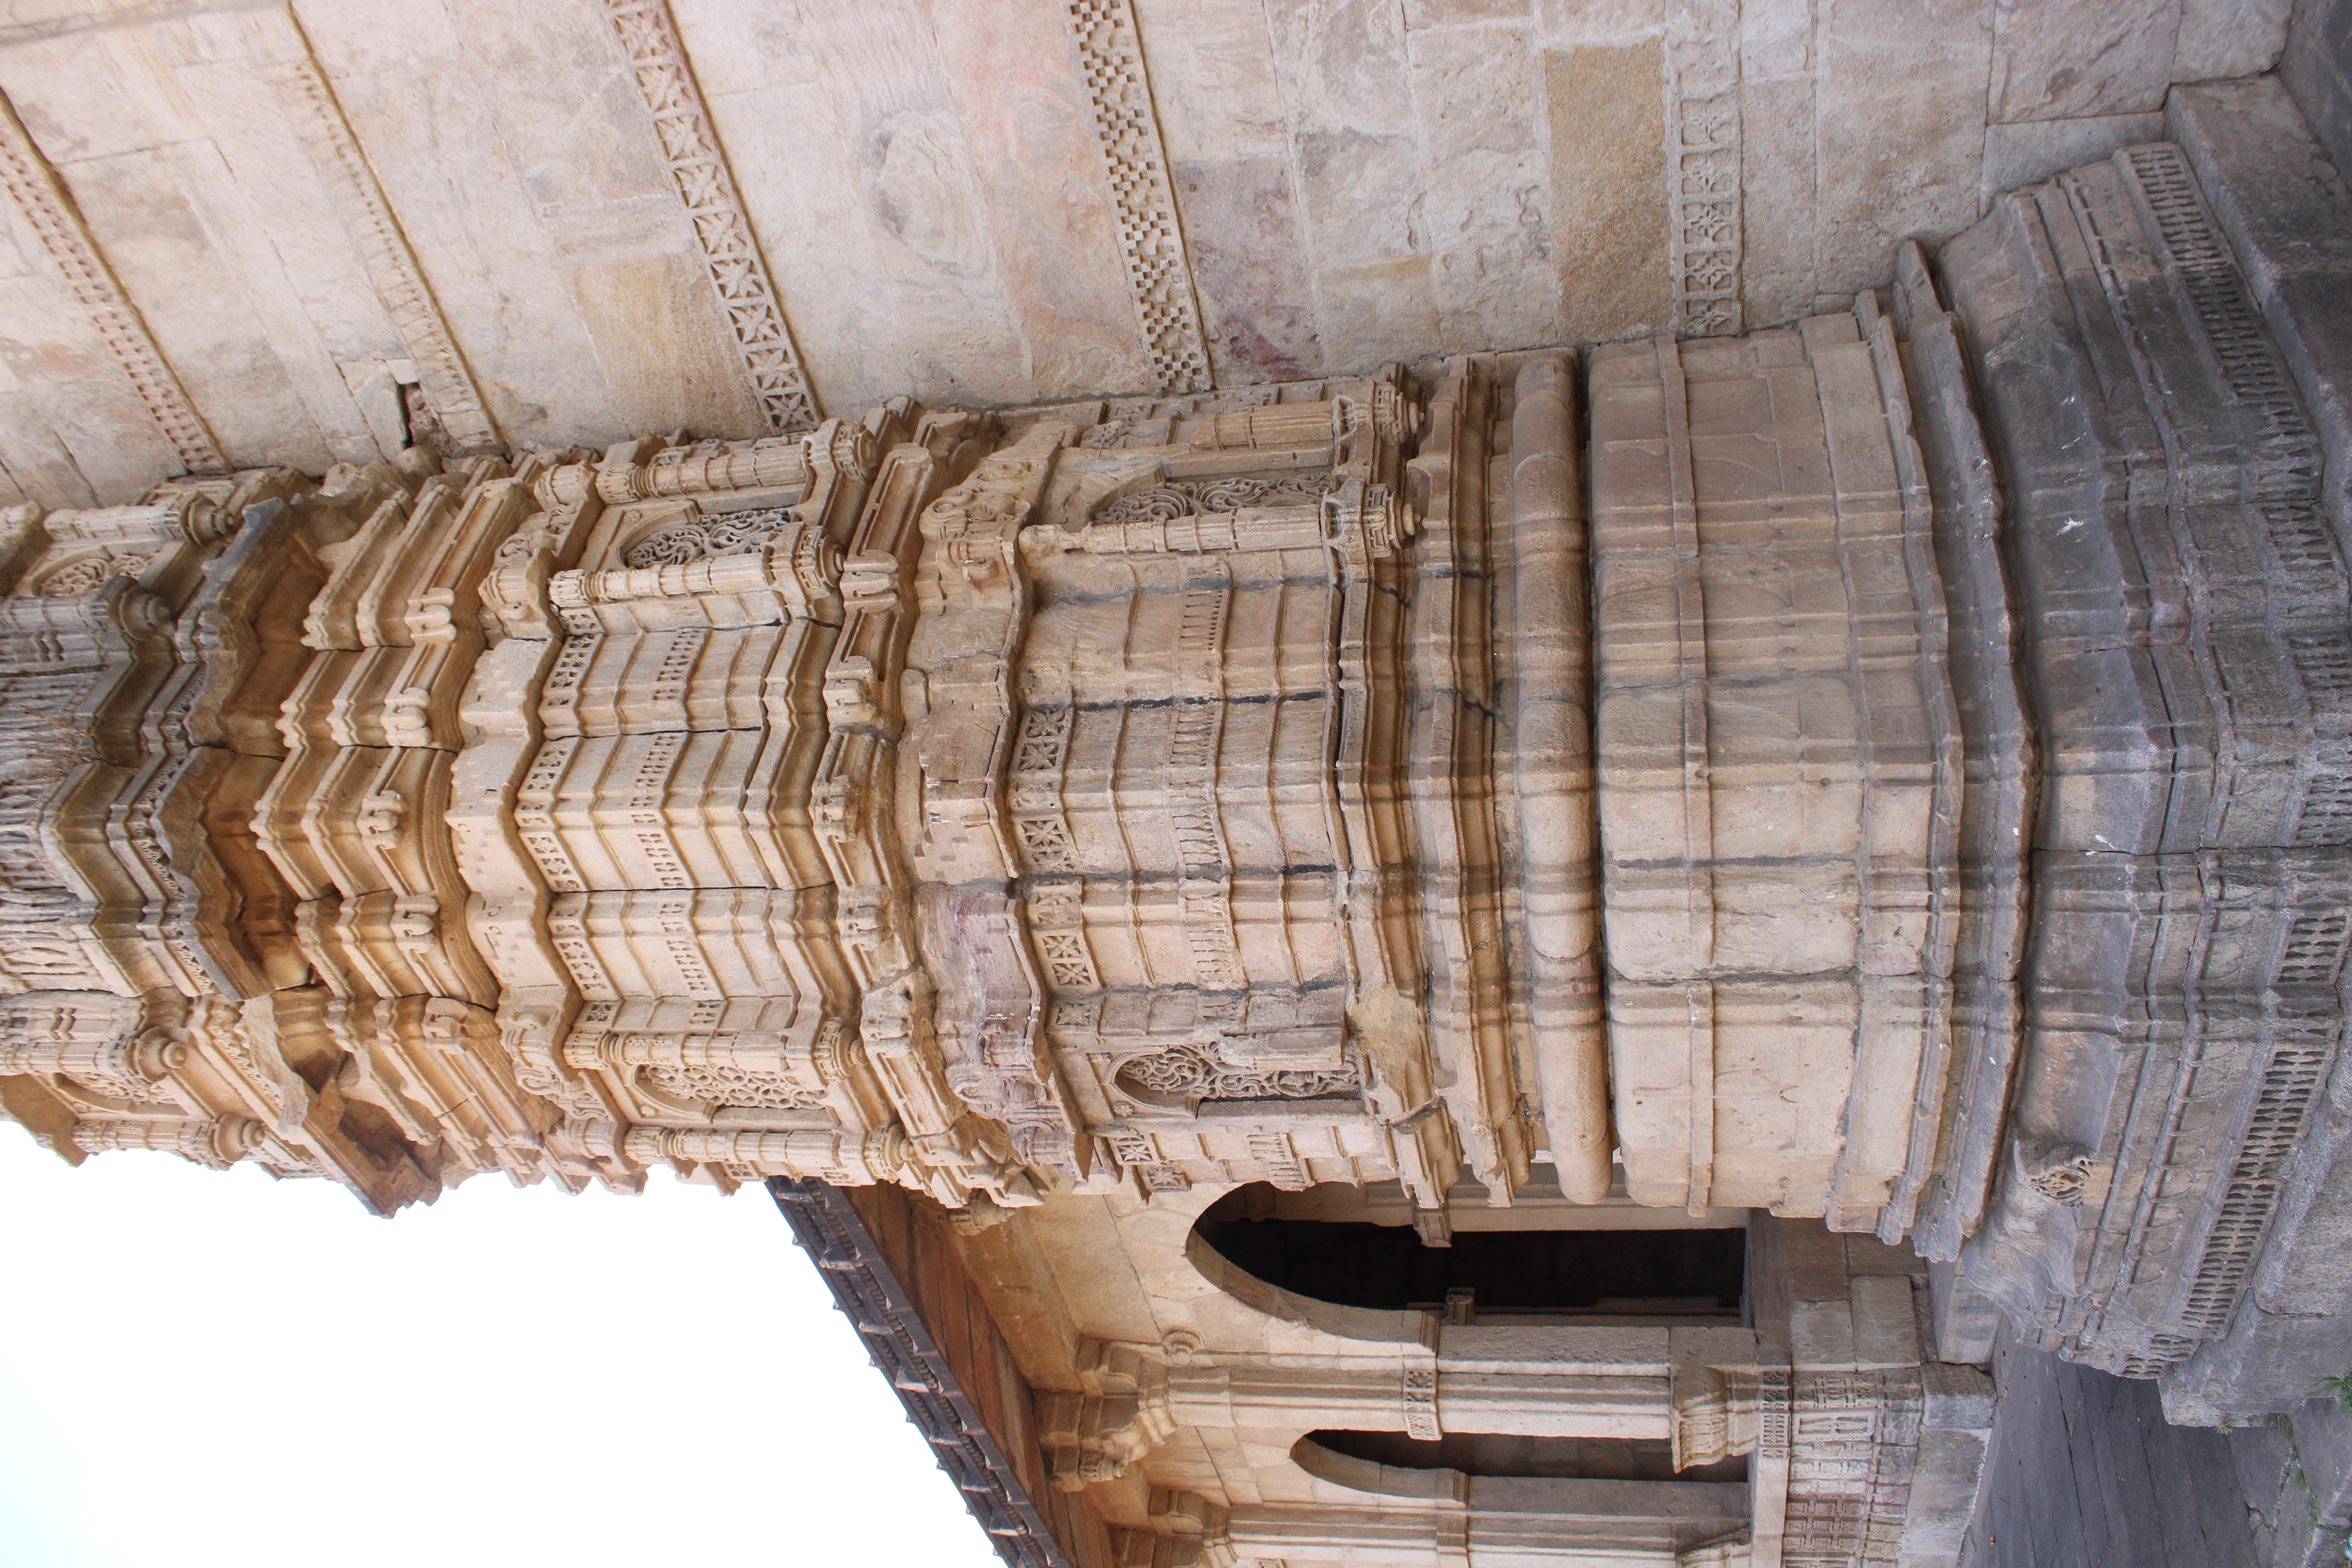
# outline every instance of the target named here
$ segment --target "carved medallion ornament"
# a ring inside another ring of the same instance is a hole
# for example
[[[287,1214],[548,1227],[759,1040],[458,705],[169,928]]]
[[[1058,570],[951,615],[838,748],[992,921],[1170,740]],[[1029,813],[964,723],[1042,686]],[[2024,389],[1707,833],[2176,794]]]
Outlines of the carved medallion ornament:
[[[1150,487],[1110,503],[1097,514],[1097,521],[1112,524],[1238,510],[1244,507],[1314,504],[1320,502],[1329,484],[1327,475],[1301,478],[1266,479],[1243,477],[1221,479],[1170,482]]]
[[[1117,1083],[1141,1099],[1196,1105],[1202,1101],[1230,1101],[1315,1100],[1361,1095],[1361,1076],[1352,1068],[1279,1068],[1262,1066],[1237,1067],[1222,1060],[1214,1047],[1186,1043],[1121,1062],[1117,1068]]]
[[[133,575],[145,563],[145,557],[111,558],[102,553],[81,556],[41,575],[37,591],[45,595],[58,596],[78,595],[92,592],[111,575]]]
[[[789,520],[789,510],[780,508],[720,515],[662,527],[625,552],[623,563],[633,568],[656,567],[745,552],[761,548],[775,538]]]

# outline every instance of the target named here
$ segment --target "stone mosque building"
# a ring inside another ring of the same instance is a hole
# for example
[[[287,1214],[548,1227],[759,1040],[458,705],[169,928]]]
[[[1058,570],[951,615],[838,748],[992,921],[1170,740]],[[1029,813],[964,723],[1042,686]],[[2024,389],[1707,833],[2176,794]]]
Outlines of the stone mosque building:
[[[2209,1425],[2287,1408],[2352,1361],[2352,1073],[2344,999],[2352,886],[2352,4],[2198,0],[16,0],[0,44],[0,1105],[66,1160],[131,1148],[336,1182],[384,1215],[477,1175],[634,1191],[655,1165],[725,1188],[767,1182],[982,1522],[1018,1568],[1930,1568],[1955,1563],[1984,1457],[1995,1331],[2160,1388],[2173,1420]]]

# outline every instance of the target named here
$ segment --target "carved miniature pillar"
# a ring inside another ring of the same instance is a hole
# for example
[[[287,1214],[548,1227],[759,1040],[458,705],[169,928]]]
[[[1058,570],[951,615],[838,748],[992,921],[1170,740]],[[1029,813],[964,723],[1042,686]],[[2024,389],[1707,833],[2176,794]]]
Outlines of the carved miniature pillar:
[[[1202,419],[1190,438],[1192,446],[1204,448],[1274,448],[1313,446],[1331,439],[1342,405],[1339,400],[1326,399],[1314,402],[1269,405],[1214,414]]]
[[[678,1129],[642,1125],[622,1129],[606,1125],[572,1128],[572,1135],[584,1146],[607,1158],[615,1152],[638,1166],[677,1159],[741,1170],[749,1178],[780,1175],[819,1180],[836,1185],[861,1185],[897,1180],[908,1162],[905,1138],[895,1131],[870,1133],[813,1130],[787,1131]]]
[[[788,492],[781,504],[794,504],[808,491],[812,478],[804,437],[793,436],[735,442],[708,442],[660,448],[639,461],[646,442],[625,442],[608,450],[603,462],[569,464],[551,469],[543,481],[543,498],[552,508],[577,504],[592,492],[607,505],[620,505],[635,500],[751,490]]]
[[[171,1080],[190,1061],[188,1048],[163,1029],[151,1026],[151,1000],[84,991],[37,991],[0,1000],[0,1101],[11,1117],[68,1157],[120,1147],[178,1149],[192,1104]],[[205,1163],[219,1163],[209,1141],[187,1132],[189,1147],[201,1149]],[[152,1145],[139,1129],[163,1122],[171,1124]]]
[[[1229,510],[1161,517],[1147,515],[1114,521],[1096,521],[1075,533],[1056,537],[1053,530],[1032,530],[1023,535],[1024,552],[1033,553],[1055,544],[1097,555],[1201,554],[1319,548],[1328,541],[1319,503],[1284,506],[1238,507]]]
[[[85,1153],[136,1150],[175,1153],[196,1163],[225,1170],[263,1142],[268,1132],[263,1123],[249,1118],[221,1119],[163,1119],[80,1121],[70,1131],[70,1141]]]
[[[179,539],[194,544],[214,543],[235,532],[239,520],[224,514],[211,498],[199,491],[184,491],[167,500],[141,505],[50,511],[40,518],[41,526],[53,542],[71,540],[95,543],[117,542],[152,549]]]
[[[37,655],[5,658],[6,665],[97,668],[110,657],[121,653],[127,641],[148,639],[170,626],[173,616],[168,603],[127,581],[113,582],[104,574],[89,582],[57,594],[0,598],[0,637],[39,643]]]
[[[814,526],[774,519],[772,543],[753,542],[752,548],[664,563],[558,573],[550,579],[549,598],[575,632],[601,630],[622,633],[667,630],[676,626],[727,627],[777,624],[808,616],[814,605],[833,602],[841,553]]]
[[[0,1074],[59,1073],[106,1083],[137,1098],[186,1062],[186,1048],[152,1030],[134,1036],[95,1041],[71,1040],[12,1040],[0,1044]]]

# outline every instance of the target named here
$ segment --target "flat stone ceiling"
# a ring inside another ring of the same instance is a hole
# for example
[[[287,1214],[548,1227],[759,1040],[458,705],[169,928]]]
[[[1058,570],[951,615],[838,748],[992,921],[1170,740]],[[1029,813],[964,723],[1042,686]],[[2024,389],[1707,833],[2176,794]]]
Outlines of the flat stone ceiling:
[[[415,383],[455,447],[599,445],[646,431],[751,436],[911,394],[933,402],[1005,403],[1343,374],[1426,354],[1767,325],[1887,279],[1896,241],[1956,234],[1999,192],[2158,134],[2168,83],[2268,69],[2282,48],[2287,0],[298,0],[293,5],[20,4],[0,6],[0,83],[21,130],[0,125],[10,195],[0,252],[0,500],[116,503],[183,468],[367,461],[400,447],[404,382]]]

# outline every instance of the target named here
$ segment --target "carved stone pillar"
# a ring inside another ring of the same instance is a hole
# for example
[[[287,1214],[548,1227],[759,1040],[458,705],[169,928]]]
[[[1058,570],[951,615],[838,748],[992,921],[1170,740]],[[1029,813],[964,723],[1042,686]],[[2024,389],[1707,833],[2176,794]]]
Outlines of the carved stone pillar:
[[[1957,890],[1953,829],[1962,782],[1929,506],[1898,363],[1872,347],[1885,327],[1869,309],[1737,340],[1608,346],[1593,353],[1594,574],[1600,817],[1609,957],[1613,1097],[1630,1192],[1641,1203],[1728,1204],[1826,1215],[1840,1228],[1872,1228],[1921,1137],[1910,1112],[1924,1060],[1942,1061]]]

